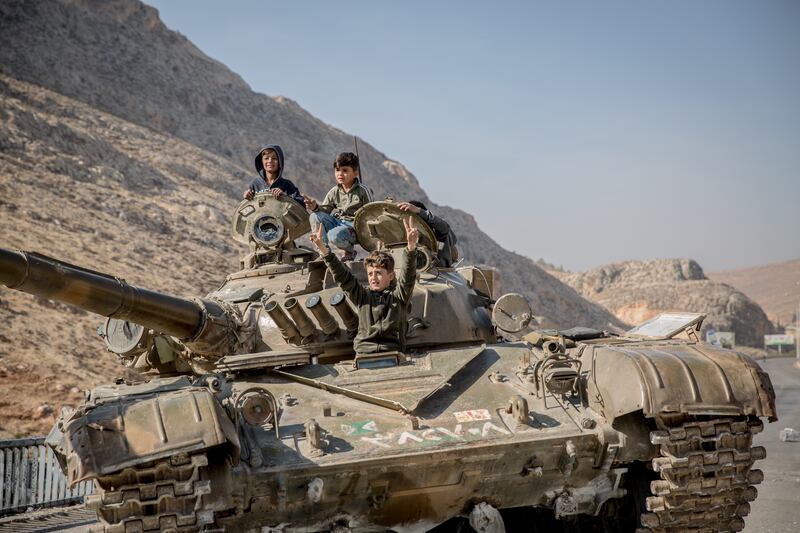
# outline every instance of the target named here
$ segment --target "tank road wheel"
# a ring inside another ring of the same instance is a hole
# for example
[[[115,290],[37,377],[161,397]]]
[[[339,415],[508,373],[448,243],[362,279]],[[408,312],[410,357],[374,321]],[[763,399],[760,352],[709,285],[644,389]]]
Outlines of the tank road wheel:
[[[753,435],[763,430],[763,423],[755,418],[738,417],[683,421],[679,423],[665,423],[662,429],[650,432],[651,443],[659,447],[660,456],[652,460],[652,467],[661,477],[649,483],[652,495],[645,499],[646,511],[641,516],[642,530],[657,533],[671,533],[681,531],[735,532],[744,529],[744,517],[749,514],[751,501],[756,498],[757,490],[753,485],[762,482],[763,472],[751,468],[754,462],[767,456],[764,447],[752,447]]]
[[[213,510],[204,508],[202,496],[210,493],[210,482],[207,478],[206,468],[208,464],[207,456],[203,454],[189,456],[185,454],[180,454],[163,461],[125,469],[114,474],[97,478],[95,482],[97,493],[86,497],[86,506],[95,510],[101,524],[93,529],[93,533],[123,533],[156,531],[171,533],[193,533],[201,531],[208,525],[214,522]]]

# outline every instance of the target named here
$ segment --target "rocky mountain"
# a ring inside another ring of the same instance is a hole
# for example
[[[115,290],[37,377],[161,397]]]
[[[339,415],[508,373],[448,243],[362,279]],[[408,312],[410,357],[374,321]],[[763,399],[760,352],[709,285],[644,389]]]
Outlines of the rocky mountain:
[[[228,272],[237,268],[237,249],[229,238],[228,213],[237,205],[230,192],[218,187],[220,176],[231,179],[243,176],[240,168],[228,161],[180,140],[128,122],[51,91],[0,75],[0,244],[5,247],[42,251],[72,263],[117,275],[130,283],[189,297],[202,295],[214,289]],[[107,353],[95,330],[102,318],[59,304],[4,288],[0,290],[0,438],[46,431],[62,402],[77,402],[85,388],[124,373],[113,354]]]
[[[273,97],[253,92],[239,76],[201,52],[183,36],[167,28],[160,20],[156,10],[136,0],[8,0],[0,4],[0,70],[12,77],[39,85],[134,123],[181,139],[237,164],[243,169],[234,179],[218,178],[218,186],[235,199],[248,181],[254,154],[266,143],[279,142],[287,154],[286,176],[296,181],[303,192],[320,198],[332,185],[331,163],[335,153],[352,148],[352,136],[317,119],[286,97]],[[456,232],[461,236],[462,254],[468,261],[478,261],[508,271],[507,265],[524,271],[506,278],[508,288],[540,301],[539,292],[549,292],[548,305],[538,311],[559,325],[576,322],[604,327],[617,321],[603,309],[582,300],[531,261],[502,249],[478,229],[473,217],[448,209]],[[390,159],[366,142],[361,142],[360,155],[376,197],[417,198],[435,207],[415,178],[403,165]]]
[[[33,250],[124,278],[130,283],[187,297],[205,295],[236,267],[238,250],[229,237],[228,219],[252,173],[252,156],[262,143],[279,140],[287,152],[287,174],[309,194],[321,196],[332,184],[330,165],[334,154],[353,145],[351,136],[314,118],[291,100],[254,93],[239,77],[195,48],[188,40],[163,26],[154,10],[134,0],[40,0],[35,2],[8,0],[0,2],[0,246]],[[62,402],[75,403],[84,389],[123,373],[95,333],[99,318],[46,300],[0,289],[0,438],[46,432]],[[548,324],[620,327],[620,322],[605,309],[586,300],[526,258],[505,250],[477,228],[479,223],[463,211],[438,205],[437,212],[449,219],[460,237],[462,254],[470,262],[495,266],[501,269],[504,290],[524,293]],[[359,145],[376,195],[429,200],[412,174],[365,142]]]
[[[800,259],[776,263],[749,268],[723,271],[707,274],[710,279],[730,285],[741,291],[760,305],[772,321],[782,325],[790,324],[793,320],[800,304]]]
[[[761,307],[741,292],[728,285],[707,279],[699,264],[689,259],[667,259],[669,260],[627,261],[598,267],[585,272],[560,275],[560,279],[571,286],[580,294],[612,311],[619,319],[633,324],[641,322],[661,312],[674,311],[700,312],[708,315],[702,329],[712,327],[718,331],[733,331],[736,335],[736,343],[748,346],[763,346],[763,335],[772,332],[772,325]]]

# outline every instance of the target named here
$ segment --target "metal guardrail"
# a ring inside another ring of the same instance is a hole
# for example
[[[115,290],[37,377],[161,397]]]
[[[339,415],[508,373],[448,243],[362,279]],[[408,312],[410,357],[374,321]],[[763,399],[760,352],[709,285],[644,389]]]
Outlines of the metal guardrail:
[[[82,503],[85,495],[94,493],[94,484],[90,481],[83,481],[70,489],[51,448],[44,446],[44,438],[30,438],[0,441],[0,516],[23,512],[30,508],[42,508]]]

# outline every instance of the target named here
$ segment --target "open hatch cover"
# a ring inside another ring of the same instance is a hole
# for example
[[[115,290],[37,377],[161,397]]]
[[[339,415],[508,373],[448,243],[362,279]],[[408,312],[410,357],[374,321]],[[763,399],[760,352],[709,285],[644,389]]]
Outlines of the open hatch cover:
[[[703,320],[707,315],[695,313],[663,313],[637,326],[626,332],[626,336],[638,337],[652,339],[668,339],[690,328],[699,330]]]

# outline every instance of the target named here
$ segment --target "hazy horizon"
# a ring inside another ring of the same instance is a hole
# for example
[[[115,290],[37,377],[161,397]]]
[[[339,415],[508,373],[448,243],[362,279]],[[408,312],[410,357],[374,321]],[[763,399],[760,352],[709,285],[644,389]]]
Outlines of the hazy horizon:
[[[727,1],[654,3],[622,2],[583,5],[514,3],[497,6],[467,1],[455,9],[442,4],[349,2],[271,3],[243,1],[230,6],[206,1],[147,1],[158,9],[164,22],[238,74],[257,92],[291,98],[322,121],[362,138],[409,169],[436,203],[457,207],[473,214],[483,230],[508,249],[576,271],[628,259],[687,257],[697,260],[706,271],[729,270],[800,258],[800,239],[793,235],[800,227],[800,67],[800,3]]]

